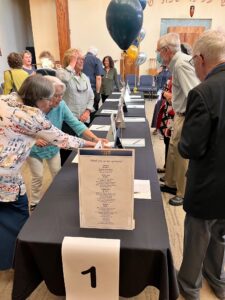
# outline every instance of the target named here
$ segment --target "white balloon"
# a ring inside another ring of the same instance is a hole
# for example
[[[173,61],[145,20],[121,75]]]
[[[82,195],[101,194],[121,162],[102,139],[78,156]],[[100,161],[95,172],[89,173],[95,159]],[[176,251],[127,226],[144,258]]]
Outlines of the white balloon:
[[[144,38],[146,34],[146,32],[144,28],[142,28],[139,33],[138,38],[139,42],[141,42]]]
[[[146,59],[147,61],[147,56],[145,52],[139,52],[138,56],[135,63],[136,63],[137,67],[138,66],[142,64],[145,63]]]

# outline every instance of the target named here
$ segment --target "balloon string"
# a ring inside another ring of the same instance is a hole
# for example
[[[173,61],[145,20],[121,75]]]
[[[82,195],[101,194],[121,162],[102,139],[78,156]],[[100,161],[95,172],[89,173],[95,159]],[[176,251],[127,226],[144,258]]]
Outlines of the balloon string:
[[[123,56],[123,80],[125,83],[125,56],[127,53],[124,49]]]
[[[137,86],[138,72],[138,67],[140,66],[136,65],[136,62],[135,64],[135,87],[137,90]],[[138,49],[138,54],[139,56],[140,48],[140,42],[139,40]]]

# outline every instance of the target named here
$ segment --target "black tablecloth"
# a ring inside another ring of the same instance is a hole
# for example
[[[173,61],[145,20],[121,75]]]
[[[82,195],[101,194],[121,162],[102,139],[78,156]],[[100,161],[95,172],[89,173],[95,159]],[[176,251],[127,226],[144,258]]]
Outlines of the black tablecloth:
[[[148,123],[126,123],[127,127],[123,131],[123,137],[137,137],[146,139],[146,148],[135,148],[135,179],[150,179],[152,200],[136,199],[134,208],[135,226],[134,231],[118,230],[80,229],[79,222],[78,177],[76,164],[70,163],[75,154],[73,153],[57,176],[42,200],[18,236],[15,260],[15,274],[12,300],[25,300],[43,279],[49,290],[56,295],[65,295],[61,256],[61,244],[65,236],[121,239],[120,258],[120,296],[127,297],[132,297],[140,293],[148,285],[156,286],[160,291],[160,299],[172,300],[178,298],[178,290],[169,243],[166,223],[156,171],[149,131]],[[102,117],[94,119],[94,124],[107,124],[107,118]],[[106,132],[101,134],[105,136]]]
[[[108,101],[106,99],[106,101],[100,108],[96,113],[95,116],[104,116],[108,117],[110,114],[111,113],[106,114],[104,113],[103,115],[102,110],[106,109],[113,110],[118,110],[118,102],[114,102]],[[125,117],[145,117],[145,108],[128,108],[127,107],[128,111],[124,113]],[[127,106],[132,105],[145,105],[145,102],[135,101],[135,99],[132,99],[132,102],[127,102],[126,104]],[[120,95],[120,94],[113,94],[108,98],[113,99],[118,99],[119,101]],[[132,93],[131,96],[134,95],[139,95],[144,99],[143,93],[135,93],[137,94]]]

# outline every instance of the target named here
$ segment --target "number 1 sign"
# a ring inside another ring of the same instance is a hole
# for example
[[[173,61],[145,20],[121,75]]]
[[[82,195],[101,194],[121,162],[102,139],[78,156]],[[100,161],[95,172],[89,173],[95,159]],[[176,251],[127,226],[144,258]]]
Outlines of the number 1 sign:
[[[73,300],[77,299],[82,300],[119,300],[119,264],[120,240],[73,237],[65,237],[62,246],[62,254],[63,270],[67,300]]]

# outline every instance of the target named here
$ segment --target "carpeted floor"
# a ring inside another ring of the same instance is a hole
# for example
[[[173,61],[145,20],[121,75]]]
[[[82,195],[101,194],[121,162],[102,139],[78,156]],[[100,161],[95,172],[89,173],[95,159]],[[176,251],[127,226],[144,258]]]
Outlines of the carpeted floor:
[[[169,205],[168,200],[172,196],[163,192],[162,196],[165,212],[166,219],[167,221],[171,247],[173,255],[175,267],[179,269],[182,257],[183,233],[183,228],[184,212],[182,207],[174,207]],[[11,294],[13,278],[13,270],[8,271],[0,272],[0,300],[11,300]],[[162,167],[164,162],[164,145],[162,140],[159,135],[153,135],[151,134],[157,167]],[[28,299],[31,300],[61,300],[66,298],[64,297],[59,297],[55,296],[48,291],[45,284],[43,282],[32,294]],[[135,300],[154,300],[158,299],[158,293],[157,288],[149,287],[138,296],[128,299]],[[209,287],[205,281],[203,281],[203,286],[201,292],[200,300],[213,300],[217,299],[214,295]],[[146,115],[149,122],[151,124],[152,113],[155,105],[155,101],[150,101],[146,100]],[[27,165],[24,165],[23,172],[25,180],[27,187],[28,194],[29,196],[30,178],[29,169]],[[44,188],[43,193],[47,188],[51,180],[48,170],[46,170],[44,181]],[[121,297],[120,300],[126,299]],[[179,297],[180,300],[184,299],[181,297]],[[150,129],[152,134],[153,129]]]

